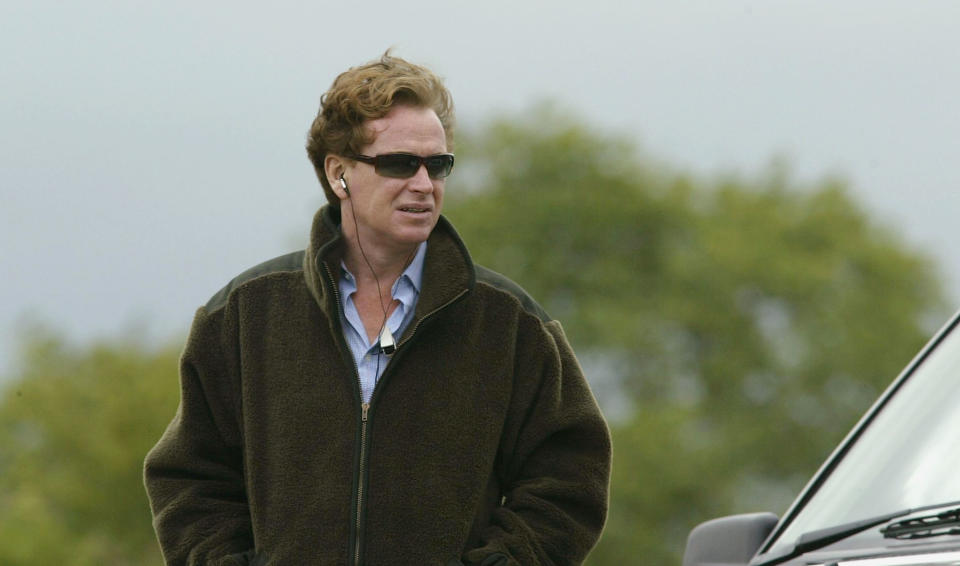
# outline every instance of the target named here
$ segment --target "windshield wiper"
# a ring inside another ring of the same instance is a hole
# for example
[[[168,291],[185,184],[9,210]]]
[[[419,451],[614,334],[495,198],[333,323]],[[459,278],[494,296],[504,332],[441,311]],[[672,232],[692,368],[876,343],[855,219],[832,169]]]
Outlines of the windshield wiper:
[[[902,520],[891,524],[880,530],[884,537],[906,540],[948,535],[960,535],[960,508],[955,508],[935,514]]]
[[[805,533],[799,537],[793,547],[785,552],[753,564],[750,566],[773,566],[787,561],[806,553],[822,548],[871,528],[888,522],[893,519],[910,514],[912,510],[904,510],[872,518],[853,522]]]
[[[773,566],[787,561],[806,553],[822,548],[876,526],[887,523],[896,518],[944,507],[951,508],[936,514],[907,519],[895,523],[879,530],[887,538],[907,539],[960,534],[960,501],[949,502],[902,510],[871,518],[805,533],[799,537],[793,547],[779,554],[751,564],[751,566]]]

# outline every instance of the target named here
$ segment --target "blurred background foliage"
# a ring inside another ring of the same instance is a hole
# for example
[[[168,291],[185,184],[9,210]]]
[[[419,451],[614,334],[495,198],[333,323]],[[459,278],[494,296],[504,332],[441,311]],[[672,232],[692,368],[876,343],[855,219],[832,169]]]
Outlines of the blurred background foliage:
[[[791,180],[786,166],[776,163],[754,177],[695,178],[645,156],[626,138],[597,131],[547,103],[520,116],[503,116],[458,139],[458,175],[449,183],[445,211],[464,236],[476,260],[517,280],[563,323],[610,421],[615,442],[610,516],[602,540],[589,559],[589,565],[679,564],[687,531],[698,522],[723,514],[761,510],[782,511],[831,449],[949,313],[936,268],[928,255],[908,245],[898,233],[872,219],[836,178],[805,184]],[[120,340],[77,348],[53,332],[33,330],[25,341],[20,363],[0,394],[0,565],[161,565],[141,480],[141,460],[177,409],[177,347]]]

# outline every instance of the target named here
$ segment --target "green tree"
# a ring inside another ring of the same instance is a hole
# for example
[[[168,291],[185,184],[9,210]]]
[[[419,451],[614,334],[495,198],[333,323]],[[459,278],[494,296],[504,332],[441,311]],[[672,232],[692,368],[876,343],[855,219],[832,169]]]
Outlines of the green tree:
[[[48,333],[36,333],[27,343],[21,365],[23,369],[7,381],[0,404],[0,528],[0,564],[15,566],[66,564],[81,566],[146,566],[163,564],[152,528],[150,514],[142,482],[142,459],[149,448],[156,442],[176,408],[178,391],[176,383],[177,351],[173,347],[150,348],[127,342],[94,345],[83,349],[70,348],[64,340]]]
[[[717,514],[765,509],[780,511],[867,406],[922,345],[931,330],[929,320],[946,316],[940,285],[929,257],[907,246],[895,232],[870,220],[837,179],[805,186],[792,183],[781,165],[751,179],[731,176],[708,182],[670,171],[642,158],[626,139],[597,134],[553,108],[546,107],[523,119],[499,119],[462,145],[458,159],[475,178],[458,189],[451,181],[446,211],[465,238],[476,260],[516,279],[562,322],[610,414],[629,409],[613,423],[614,455],[611,513],[603,539],[591,558],[591,564],[678,563],[688,529]]]

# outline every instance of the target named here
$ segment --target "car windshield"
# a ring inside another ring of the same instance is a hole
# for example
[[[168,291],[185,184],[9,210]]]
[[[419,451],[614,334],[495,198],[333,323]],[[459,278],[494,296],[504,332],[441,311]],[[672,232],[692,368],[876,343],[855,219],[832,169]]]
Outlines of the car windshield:
[[[960,426],[960,331],[955,327],[929,354],[880,412],[789,525],[777,538],[770,552],[777,552],[793,544],[804,533],[911,508],[960,501]]]

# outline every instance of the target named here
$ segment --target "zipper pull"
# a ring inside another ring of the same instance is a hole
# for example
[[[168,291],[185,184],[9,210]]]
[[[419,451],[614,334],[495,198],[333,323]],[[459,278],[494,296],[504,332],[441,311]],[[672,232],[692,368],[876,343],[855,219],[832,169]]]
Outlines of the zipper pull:
[[[363,403],[362,406],[362,420],[363,422],[367,422],[368,418],[368,412],[370,407],[370,403]]]

